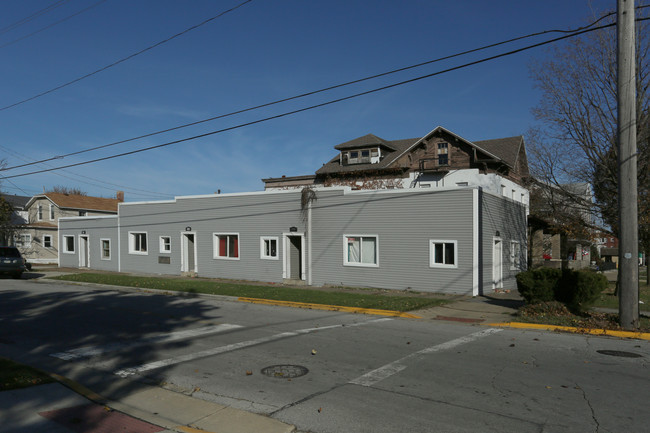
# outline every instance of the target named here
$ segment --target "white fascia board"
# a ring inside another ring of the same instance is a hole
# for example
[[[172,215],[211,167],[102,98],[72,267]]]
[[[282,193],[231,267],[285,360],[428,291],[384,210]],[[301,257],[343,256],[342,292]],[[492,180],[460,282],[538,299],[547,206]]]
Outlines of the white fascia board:
[[[111,214],[113,215],[99,216],[87,216],[83,217],[83,216],[62,217],[58,218],[59,221],[64,220],[86,220],[101,219],[105,219],[118,218],[118,214]]]

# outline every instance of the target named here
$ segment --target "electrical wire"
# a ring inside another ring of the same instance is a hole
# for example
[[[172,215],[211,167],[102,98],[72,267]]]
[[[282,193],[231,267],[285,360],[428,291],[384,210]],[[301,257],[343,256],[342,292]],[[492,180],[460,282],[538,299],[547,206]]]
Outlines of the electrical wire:
[[[41,15],[45,14],[50,11],[60,6],[70,0],[60,0],[40,10],[20,20],[5,27],[0,29],[0,35],[8,32],[36,18]]]
[[[4,44],[0,45],[0,49],[14,44],[18,42],[33,36],[66,21],[87,11],[96,7],[108,0],[100,0],[92,5],[64,18],[33,32],[9,42]]]
[[[587,29],[595,25],[615,13],[613,11],[602,16],[586,26],[583,26],[573,30],[547,30],[513,38],[503,41],[445,56],[373,75],[331,86],[262,104],[193,122],[184,124],[169,128],[114,142],[86,149],[48,158],[25,164],[17,165],[0,169],[0,171],[5,171],[68,157],[138,140],[173,131],[220,119],[256,110],[289,101],[294,100],[363,82],[416,68],[492,48],[525,39],[551,33],[573,33]]]
[[[190,27],[166,39],[112,63],[68,82],[18,102],[0,108],[0,112],[33,100],[69,86],[111,68],[129,60],[139,55],[149,51],[208,23],[230,12],[232,12],[250,2],[254,0],[245,0],[245,1],[227,10],[200,23]]]
[[[169,198],[174,196],[171,194],[167,194],[140,189],[113,183],[96,178],[91,178],[91,177],[71,172],[67,170],[61,170],[62,172],[70,174],[67,176],[58,172],[54,172],[55,175],[78,182],[79,180],[74,178],[85,178],[84,184],[108,190],[112,190],[115,188],[110,188],[104,185],[111,185],[121,189],[131,194],[146,197],[150,197],[152,194],[159,197]],[[4,146],[0,145],[0,149],[2,149],[6,152],[11,154],[20,159],[25,160],[32,159],[28,157]],[[45,167],[53,167],[50,165],[42,163],[38,165]],[[8,180],[12,184],[17,187],[15,184]],[[93,181],[89,183],[87,180]]]
[[[9,179],[48,172],[73,167],[94,163],[143,152],[189,141],[257,124],[326,106],[400,86],[483,63],[522,52],[590,32],[615,26],[617,24],[613,23],[584,30],[506,52],[456,66],[443,70],[358,93],[302,108],[225,128],[193,136],[160,144],[91,160],[66,165],[48,169],[2,177],[0,179]],[[644,21],[650,18],[640,19]]]

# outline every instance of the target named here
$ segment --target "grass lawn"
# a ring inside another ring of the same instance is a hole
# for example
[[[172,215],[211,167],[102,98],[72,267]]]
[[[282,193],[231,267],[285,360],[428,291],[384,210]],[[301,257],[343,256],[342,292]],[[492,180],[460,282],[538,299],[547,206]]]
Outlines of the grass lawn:
[[[0,391],[10,390],[23,388],[31,386],[54,382],[54,379],[47,375],[33,368],[17,363],[5,358],[0,358]]]
[[[617,309],[619,308],[618,297],[614,295],[615,283],[610,283],[609,287],[601,295],[594,305],[594,307],[610,308]],[[650,286],[645,284],[645,280],[641,280],[639,292],[639,299],[642,303],[639,304],[639,310],[642,312],[646,312],[650,313]]]
[[[271,285],[258,285],[247,283],[214,281],[210,280],[148,277],[133,276],[117,274],[80,273],[53,277],[56,279],[77,282],[86,282],[112,285],[194,293],[222,295],[319,304],[386,310],[405,312],[442,304],[451,301],[442,297],[414,293],[410,296],[402,296],[391,294],[379,294],[366,290],[369,293],[355,293],[365,291],[340,288],[336,289],[327,288],[322,290]]]

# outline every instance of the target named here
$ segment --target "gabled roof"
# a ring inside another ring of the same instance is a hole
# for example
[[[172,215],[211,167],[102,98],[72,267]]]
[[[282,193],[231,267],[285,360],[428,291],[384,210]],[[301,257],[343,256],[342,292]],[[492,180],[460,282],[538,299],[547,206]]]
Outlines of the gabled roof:
[[[393,151],[398,150],[391,146],[389,142],[383,139],[372,134],[367,134],[367,135],[354,139],[338,145],[333,148],[339,150],[343,150],[363,148],[369,147],[382,146],[389,149]]]
[[[31,205],[37,198],[46,198],[61,209],[74,209],[117,213],[118,203],[118,199],[112,198],[106,198],[78,195],[55,193],[48,193],[37,195],[31,198],[27,206]]]
[[[473,143],[477,148],[481,148],[495,155],[507,165],[513,168],[516,166],[520,148],[523,144],[523,136],[514,136],[510,137],[496,139],[477,141]]]
[[[322,166],[316,173],[318,175],[333,173],[353,172],[388,168],[397,157],[402,154],[404,150],[409,148],[416,142],[420,140],[419,138],[396,140],[391,141],[382,139],[371,134],[362,137],[336,146],[334,147],[339,150],[348,149],[355,149],[363,147],[359,143],[370,143],[371,139],[365,137],[374,137],[382,142],[382,146],[389,150],[389,151],[382,160],[374,164],[357,164],[342,166],[339,163],[339,158],[338,154],[327,163]],[[370,146],[380,144],[376,142],[365,146]],[[348,147],[349,143],[356,143],[355,144]]]
[[[24,209],[29,201],[31,197],[26,196],[8,195],[2,195],[2,196],[5,200],[7,202],[15,209]]]

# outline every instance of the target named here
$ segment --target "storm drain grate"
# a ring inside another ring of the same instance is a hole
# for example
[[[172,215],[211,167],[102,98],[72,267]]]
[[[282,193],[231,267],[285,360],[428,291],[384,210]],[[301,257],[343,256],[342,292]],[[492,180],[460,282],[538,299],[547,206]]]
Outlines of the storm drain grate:
[[[632,358],[638,358],[643,356],[641,355],[636,353],[630,352],[611,350],[597,350],[598,353],[611,356],[623,357]]]
[[[297,365],[274,365],[265,368],[261,370],[261,373],[267,376],[277,378],[295,378],[300,377],[306,375],[309,371],[306,367]]]

